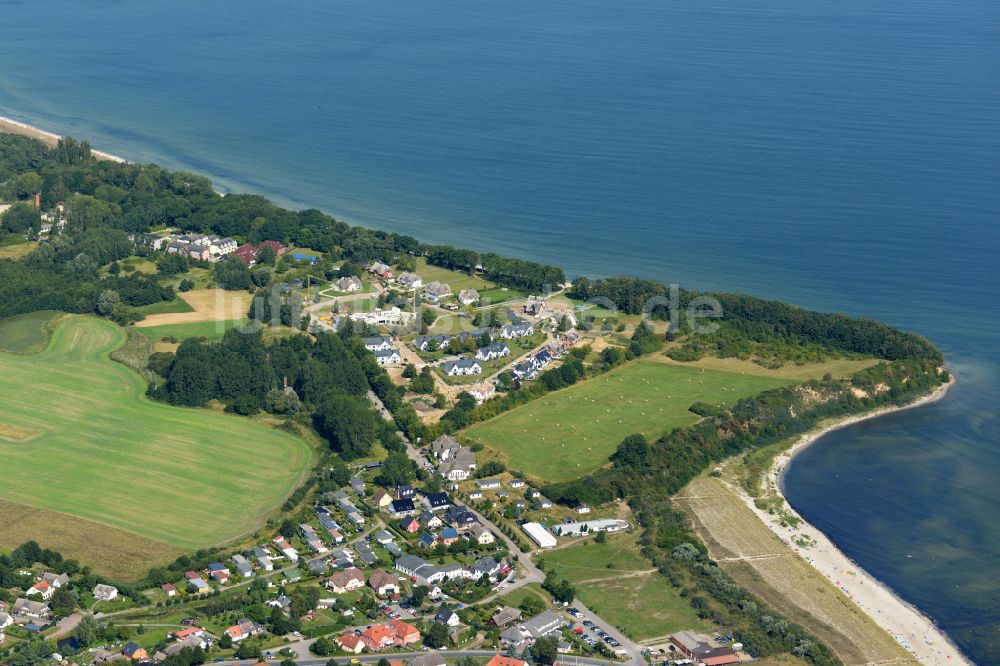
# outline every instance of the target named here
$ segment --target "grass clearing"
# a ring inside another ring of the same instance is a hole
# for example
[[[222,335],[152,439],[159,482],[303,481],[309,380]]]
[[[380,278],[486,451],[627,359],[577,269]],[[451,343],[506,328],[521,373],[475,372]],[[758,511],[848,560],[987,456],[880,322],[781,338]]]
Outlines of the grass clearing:
[[[577,586],[577,596],[594,612],[621,630],[633,640],[644,640],[686,629],[708,632],[712,631],[712,625],[700,620],[688,600],[682,598],[658,572],[628,577],[621,576],[603,581]]]
[[[751,361],[734,358],[705,357],[697,361],[689,362],[680,362],[661,355],[657,360],[666,363],[682,367],[691,367],[742,374],[779,378],[800,381],[820,378],[828,372],[835,378],[844,378],[883,361],[873,358],[851,359],[833,359],[819,363],[812,363],[800,365],[789,363],[777,369],[769,369]]]
[[[615,534],[608,534],[604,544],[594,541],[592,537],[578,538],[576,542],[570,541],[573,545],[562,547],[546,552],[541,559],[546,570],[552,569],[558,571],[560,575],[574,583],[578,583],[582,581],[615,577],[625,573],[652,570],[652,564],[641,556],[637,540],[639,535],[633,531]]]
[[[32,241],[26,241],[0,245],[0,259],[9,259],[18,260],[23,258],[29,254],[38,246],[38,242]]]
[[[574,584],[579,598],[592,610],[637,641],[665,635],[683,629],[710,631],[712,626],[699,619],[696,612],[684,598],[640,555],[637,531],[607,535],[606,543],[598,543],[591,538],[582,539],[573,545],[548,551],[541,560],[546,571],[554,571]]]
[[[884,662],[915,663],[911,656],[853,602],[803,559],[792,551],[783,541],[758,519],[746,504],[722,480],[704,476],[697,478],[675,497],[676,505],[691,516],[694,527],[716,562],[742,586],[825,641],[847,665]]]
[[[161,341],[165,338],[172,337],[179,341],[189,338],[203,337],[209,340],[217,340],[222,338],[226,331],[232,328],[240,328],[250,323],[249,319],[241,319],[171,324],[157,326],[135,327],[142,335],[154,341]]]
[[[694,402],[727,403],[790,383],[787,379],[729,373],[674,365],[643,358],[626,364],[606,374],[548,395],[472,427],[462,433],[465,439],[480,442],[490,449],[511,468],[543,482],[561,482],[582,476],[604,465],[625,436],[639,431],[652,440],[673,429],[693,424],[700,418],[687,410]]]
[[[186,302],[190,309],[186,311],[174,311],[148,315],[144,320],[136,324],[138,328],[207,322],[228,321],[245,319],[252,299],[252,294],[244,291],[228,291],[220,289],[198,289],[179,293],[179,298]]]
[[[473,288],[481,293],[487,290],[495,288],[494,284],[480,277],[427,264],[426,260],[419,257],[416,261],[416,268],[414,272],[422,278],[424,286],[436,280],[450,286],[455,298],[461,290]]]
[[[0,352],[6,352],[22,354],[36,353],[44,350],[48,343],[53,327],[63,315],[59,312],[51,311],[38,311],[10,317],[0,320]]]
[[[169,301],[164,301],[134,308],[136,312],[143,314],[147,316],[158,314],[193,312],[194,308],[189,303],[179,296],[175,296],[175,298]]]
[[[144,396],[146,385],[138,374],[107,357],[125,341],[125,331],[110,322],[93,317],[66,316],[55,329],[48,349],[33,356],[0,354],[0,374],[16,391],[0,392],[0,411],[6,424],[41,433],[26,443],[0,443],[5,482],[0,487],[0,500],[79,517],[79,538],[89,538],[111,560],[118,547],[105,539],[94,523],[160,543],[158,550],[199,548],[231,541],[261,526],[269,513],[287,497],[307,473],[313,459],[312,447],[300,438],[237,416],[153,403]],[[46,520],[22,528],[63,551],[61,544],[52,542],[50,523]],[[0,531],[5,541],[13,526],[0,520]],[[100,558],[86,560],[96,565]]]

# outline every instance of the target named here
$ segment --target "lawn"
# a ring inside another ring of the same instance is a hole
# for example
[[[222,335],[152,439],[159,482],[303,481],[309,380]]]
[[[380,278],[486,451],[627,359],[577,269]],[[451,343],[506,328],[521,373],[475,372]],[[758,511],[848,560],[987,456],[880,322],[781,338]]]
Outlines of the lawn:
[[[170,324],[144,327],[136,327],[136,330],[146,337],[154,341],[160,341],[168,337],[172,337],[179,341],[194,337],[203,337],[209,340],[216,340],[221,339],[227,330],[244,326],[250,323],[248,319],[235,319],[231,320]]]
[[[553,569],[558,571],[561,576],[575,583],[586,580],[614,577],[632,571],[645,571],[653,568],[650,562],[641,557],[637,540],[637,534],[633,532],[609,534],[605,543],[598,543],[591,538],[579,538],[575,545],[560,548],[547,552],[541,560],[544,564],[545,570]]]
[[[0,244],[0,259],[20,259],[28,255],[38,246],[38,242],[15,242],[11,243]]]
[[[683,629],[711,630],[711,626],[699,620],[696,612],[661,575],[655,571],[651,563],[640,556],[636,532],[607,535],[607,541],[602,544],[588,538],[570,547],[560,548],[546,553],[542,560],[546,571],[553,571],[574,583],[579,598],[593,611],[635,639],[640,640],[661,636]]]
[[[53,324],[61,317],[62,313],[51,311],[39,311],[7,318],[0,320],[0,351],[18,353],[35,353],[43,350],[47,345]]]
[[[227,542],[260,527],[270,511],[280,504],[301,481],[312,463],[312,449],[304,440],[237,416],[155,403],[144,397],[146,386],[138,374],[107,357],[126,340],[124,330],[107,321],[86,316],[66,316],[56,328],[47,350],[33,356],[0,354],[0,375],[13,390],[0,392],[0,458],[3,462],[4,482],[0,487],[0,500],[81,518],[77,529],[115,556],[113,542],[104,545],[104,535],[94,523],[175,548],[192,549]],[[52,541],[47,521],[31,522],[39,541]],[[24,536],[33,531],[22,524],[0,523],[0,535],[16,528]]]
[[[424,286],[436,280],[450,286],[455,298],[461,290],[473,288],[481,293],[494,288],[494,284],[480,277],[427,264],[425,259],[418,258],[414,272],[422,278]]]
[[[542,482],[561,482],[582,476],[605,464],[625,436],[639,431],[652,440],[675,428],[690,425],[699,419],[687,409],[695,402],[728,403],[789,383],[789,379],[732,373],[672,365],[653,359],[641,359],[626,364],[606,374],[543,397],[470,428],[463,433],[464,439],[484,444],[511,468]]]
[[[576,586],[577,597],[594,612],[621,630],[633,640],[644,640],[665,635],[685,629],[708,632],[712,631],[712,626],[699,619],[688,600],[681,597],[670,585],[665,577],[657,573],[652,573],[629,577],[614,577],[604,581]]]

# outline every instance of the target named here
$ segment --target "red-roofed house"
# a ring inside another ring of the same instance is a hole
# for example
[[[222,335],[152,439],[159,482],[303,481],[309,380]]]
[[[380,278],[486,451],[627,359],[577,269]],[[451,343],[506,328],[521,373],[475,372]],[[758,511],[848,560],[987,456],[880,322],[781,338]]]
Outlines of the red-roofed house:
[[[163,585],[161,589],[165,592],[168,597],[173,597],[177,595],[177,590],[175,586],[169,583]]]
[[[284,245],[279,242],[272,240],[266,240],[261,243],[258,247],[258,251],[262,250],[266,247],[269,247],[274,250],[275,254],[279,256],[285,253],[286,249]]]
[[[344,650],[350,653],[359,654],[365,646],[365,644],[361,637],[352,633],[348,633],[335,639],[336,644],[340,646]]]
[[[486,666],[526,666],[526,662],[522,660],[497,654],[487,662]]]
[[[191,626],[183,629],[172,632],[173,637],[178,640],[183,640],[191,636],[199,637],[204,635],[204,629],[195,626]]]
[[[236,249],[232,254],[247,264],[250,265],[254,264],[256,260],[257,250],[252,244],[244,244]]]
[[[52,597],[56,589],[50,585],[45,579],[39,579],[27,592],[28,595],[37,594],[41,595],[42,599],[46,600]]]
[[[400,620],[391,620],[388,624],[375,625],[363,632],[361,637],[365,645],[370,651],[375,652],[392,647],[403,647],[420,641],[421,637],[419,630],[415,627]]]

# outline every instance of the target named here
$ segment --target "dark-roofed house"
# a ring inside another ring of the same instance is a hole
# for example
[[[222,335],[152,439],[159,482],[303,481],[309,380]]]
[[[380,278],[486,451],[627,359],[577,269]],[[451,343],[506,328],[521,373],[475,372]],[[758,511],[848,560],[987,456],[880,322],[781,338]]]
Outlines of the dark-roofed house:
[[[392,338],[387,336],[380,336],[376,337],[367,337],[362,340],[366,348],[371,351],[384,351],[392,348]]]
[[[450,506],[450,500],[446,492],[438,492],[436,493],[431,493],[425,496],[424,501],[427,507],[432,511],[442,510]]]
[[[454,627],[459,625],[461,621],[457,613],[453,610],[442,605],[439,609],[434,618],[435,622],[451,627]]]
[[[400,363],[402,359],[398,350],[394,349],[390,349],[386,350],[378,350],[374,352],[376,360],[379,365],[392,365]]]
[[[511,352],[508,346],[501,342],[494,342],[479,349],[476,354],[476,358],[483,361],[488,361],[509,356]]]
[[[444,363],[440,366],[443,372],[449,377],[473,375],[482,373],[482,367],[476,359],[462,358],[455,361],[449,361]]]
[[[412,499],[396,499],[398,500],[393,500],[390,506],[392,513],[398,516],[412,515],[415,511],[415,506]]]

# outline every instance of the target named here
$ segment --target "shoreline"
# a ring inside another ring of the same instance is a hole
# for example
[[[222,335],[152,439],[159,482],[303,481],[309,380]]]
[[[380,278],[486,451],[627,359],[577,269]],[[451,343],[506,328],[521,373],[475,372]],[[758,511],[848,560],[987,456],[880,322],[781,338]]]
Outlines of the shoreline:
[[[893,590],[847,556],[827,535],[803,518],[791,505],[783,491],[783,479],[789,465],[797,455],[829,433],[860,422],[934,403],[942,399],[957,381],[953,373],[948,381],[928,394],[906,405],[880,408],[864,414],[843,418],[803,435],[789,448],[777,455],[764,476],[765,492],[773,492],[782,500],[784,510],[801,521],[797,527],[782,527],[771,514],[755,505],[755,499],[740,488],[736,489],[738,495],[770,530],[843,593],[922,664],[935,665],[955,664],[974,666],[950,637],[919,609],[903,599]],[[813,545],[801,549],[792,539],[803,535],[814,541]]]
[[[953,373],[949,381],[928,394],[906,405],[880,408],[864,414],[844,418],[802,435],[787,449],[777,455],[764,476],[768,488],[781,498],[786,511],[801,521],[797,529],[784,528],[773,521],[773,516],[755,506],[754,499],[740,489],[737,494],[769,529],[854,602],[869,617],[923,664],[954,664],[973,665],[946,633],[919,609],[899,597],[894,591],[849,558],[824,533],[807,521],[792,507],[784,493],[783,479],[789,465],[798,454],[830,432],[867,420],[933,403],[943,398],[957,381]],[[0,132],[8,132],[36,138],[52,148],[62,136],[8,117],[0,116]],[[92,148],[91,152],[96,158],[121,163],[129,163],[125,158]],[[806,535],[816,542],[807,549],[800,549],[791,539],[791,534]],[[850,592],[842,579],[849,576]],[[337,217],[352,224],[359,223]]]
[[[63,137],[58,134],[41,129],[34,125],[16,120],[8,117],[0,116],[0,132],[7,132],[27,136],[38,139],[50,147],[54,147],[56,142]],[[128,163],[128,160],[113,154],[91,148],[91,153],[99,159],[122,163]]]

